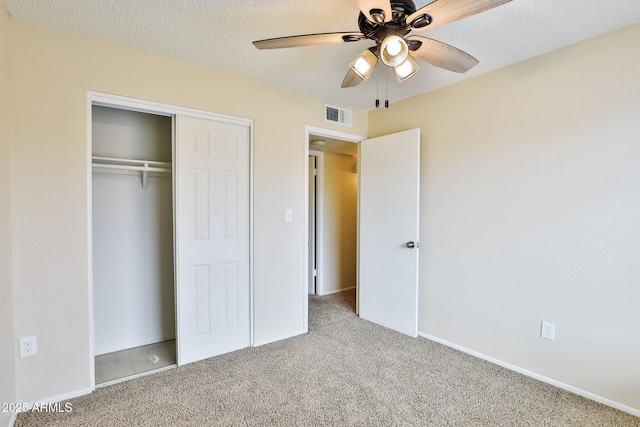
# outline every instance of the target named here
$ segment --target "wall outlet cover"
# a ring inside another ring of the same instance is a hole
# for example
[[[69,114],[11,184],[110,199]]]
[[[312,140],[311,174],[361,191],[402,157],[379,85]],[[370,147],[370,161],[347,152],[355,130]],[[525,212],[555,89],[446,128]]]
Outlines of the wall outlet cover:
[[[21,358],[31,356],[37,355],[37,339],[35,335],[33,336],[21,337],[19,341],[20,345],[19,349]]]
[[[553,341],[555,338],[555,324],[551,322],[546,321],[542,321],[541,332],[541,338]]]

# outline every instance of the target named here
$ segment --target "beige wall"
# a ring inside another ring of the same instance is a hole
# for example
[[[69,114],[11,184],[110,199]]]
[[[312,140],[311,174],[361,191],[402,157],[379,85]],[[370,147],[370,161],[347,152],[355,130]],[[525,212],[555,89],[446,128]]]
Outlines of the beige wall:
[[[32,401],[89,388],[89,332],[87,174],[87,91],[92,90],[255,119],[254,231],[255,340],[261,342],[303,331],[304,263],[304,228],[301,220],[285,225],[282,214],[287,207],[293,209],[295,218],[304,218],[305,125],[333,127],[323,121],[323,101],[226,74],[73,36],[22,22],[15,22],[12,27],[14,77],[12,81],[14,118],[12,145],[13,168],[15,328],[16,336],[36,334],[38,338],[38,356],[16,360],[16,396],[19,401]],[[367,127],[367,112],[354,111],[354,134],[365,134]]]
[[[633,43],[640,38],[640,24],[482,76],[370,113],[370,137],[419,126],[423,129],[421,242],[420,331],[640,410],[638,386],[640,345],[639,276],[640,164],[640,121],[640,52]],[[255,119],[255,296],[256,340],[265,341],[302,330],[303,223],[284,224],[283,209],[292,207],[295,219],[304,217],[304,125],[332,127],[322,121],[323,101],[224,74],[19,22],[10,23],[2,6],[0,22],[0,90],[5,94],[12,88],[11,106],[4,95],[0,97],[0,262],[8,262],[13,237],[13,297],[11,265],[0,267],[1,304],[13,299],[15,337],[12,333],[11,304],[0,311],[0,398],[28,402],[89,388],[89,321],[87,285],[87,130],[86,91],[94,90]],[[38,334],[38,356],[14,360],[17,336]],[[557,322],[556,342],[539,339],[540,320]],[[353,134],[367,135],[367,113],[355,110]],[[8,111],[12,111],[11,146],[7,144],[9,129]],[[11,386],[14,361],[16,394]]]
[[[357,164],[357,158],[347,155],[325,152],[323,177],[324,183],[323,218],[323,264],[322,269],[323,293],[327,294],[356,286],[356,238],[357,216],[357,173],[353,173],[353,166]]]
[[[10,29],[11,23],[3,3],[0,7],[0,403],[14,402],[14,351],[15,353],[13,334],[13,300],[11,254],[11,165],[10,126],[11,120],[10,101]],[[0,413],[0,425],[6,425],[11,415],[7,413]]]
[[[369,117],[369,137],[416,127],[422,128],[421,231],[419,330],[423,333],[640,410],[640,285],[640,78],[640,23],[467,81],[373,111]],[[541,320],[556,322],[556,340],[552,342],[539,338]]]

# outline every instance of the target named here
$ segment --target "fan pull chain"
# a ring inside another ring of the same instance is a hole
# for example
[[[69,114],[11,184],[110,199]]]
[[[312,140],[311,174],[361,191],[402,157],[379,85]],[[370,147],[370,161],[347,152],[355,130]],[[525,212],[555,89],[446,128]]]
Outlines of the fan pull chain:
[[[380,71],[378,70],[380,69],[376,70],[376,94],[375,107],[378,108],[379,108],[380,104],[379,95],[379,77]]]
[[[388,93],[388,73],[385,73],[385,108],[389,108]]]

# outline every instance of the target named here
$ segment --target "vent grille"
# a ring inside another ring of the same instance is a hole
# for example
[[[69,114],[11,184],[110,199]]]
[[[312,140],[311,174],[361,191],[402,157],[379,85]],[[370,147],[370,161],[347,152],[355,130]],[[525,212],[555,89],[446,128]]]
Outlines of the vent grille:
[[[341,125],[343,126],[352,127],[352,114],[351,110],[341,108],[325,104],[325,121]]]

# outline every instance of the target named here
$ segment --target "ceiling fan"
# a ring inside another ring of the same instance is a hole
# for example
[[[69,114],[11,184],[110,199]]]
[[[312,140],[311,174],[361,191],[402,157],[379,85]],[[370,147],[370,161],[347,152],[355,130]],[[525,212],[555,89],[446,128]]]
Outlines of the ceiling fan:
[[[386,65],[392,69],[397,80],[401,82],[410,78],[420,69],[415,58],[441,68],[455,72],[464,73],[478,64],[478,60],[466,53],[450,45],[425,37],[409,34],[413,31],[418,31],[442,25],[474,15],[511,1],[512,0],[436,0],[417,10],[412,0],[354,0],[361,11],[358,18],[359,32],[345,32],[310,34],[276,38],[254,41],[253,44],[259,49],[285,48],[359,41],[366,39],[374,40],[375,44],[358,55],[350,64],[350,68],[342,83],[343,88],[356,86],[370,77],[379,59]]]

